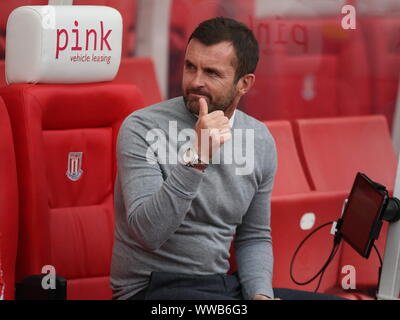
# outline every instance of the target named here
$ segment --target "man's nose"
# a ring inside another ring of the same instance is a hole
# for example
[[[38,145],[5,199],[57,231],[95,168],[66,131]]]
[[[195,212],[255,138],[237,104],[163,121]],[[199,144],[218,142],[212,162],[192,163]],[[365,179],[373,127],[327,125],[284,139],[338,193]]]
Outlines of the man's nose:
[[[204,87],[205,85],[204,77],[202,73],[203,72],[196,72],[193,76],[191,83],[191,86],[194,88]]]

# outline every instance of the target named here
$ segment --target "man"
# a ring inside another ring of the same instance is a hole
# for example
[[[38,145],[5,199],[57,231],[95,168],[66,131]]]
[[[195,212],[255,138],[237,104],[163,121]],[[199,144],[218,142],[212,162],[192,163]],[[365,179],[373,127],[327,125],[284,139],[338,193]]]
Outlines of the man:
[[[240,100],[253,86],[255,79],[254,73],[259,59],[258,44],[251,31],[244,25],[230,19],[218,18],[202,22],[189,39],[186,53],[182,85],[184,96],[136,111],[125,120],[120,131],[117,149],[118,169],[115,190],[116,223],[111,275],[111,283],[115,299],[273,299],[272,277],[273,259],[270,231],[270,200],[276,168],[276,153],[274,141],[265,125],[237,109]],[[233,238],[238,271],[236,275],[227,275],[229,268],[229,249]],[[246,161],[237,161],[244,152]]]

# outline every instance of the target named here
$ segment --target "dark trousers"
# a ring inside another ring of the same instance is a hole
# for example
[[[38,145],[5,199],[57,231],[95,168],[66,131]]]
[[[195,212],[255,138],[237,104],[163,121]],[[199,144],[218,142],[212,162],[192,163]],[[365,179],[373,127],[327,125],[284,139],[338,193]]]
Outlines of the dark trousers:
[[[220,275],[198,276],[175,274],[160,272],[153,272],[150,279],[149,286],[144,290],[132,297],[131,300],[243,300],[240,283],[237,274],[229,275]],[[287,289],[275,288],[274,293],[275,297],[284,300],[345,300],[338,297],[325,294],[310,292]]]

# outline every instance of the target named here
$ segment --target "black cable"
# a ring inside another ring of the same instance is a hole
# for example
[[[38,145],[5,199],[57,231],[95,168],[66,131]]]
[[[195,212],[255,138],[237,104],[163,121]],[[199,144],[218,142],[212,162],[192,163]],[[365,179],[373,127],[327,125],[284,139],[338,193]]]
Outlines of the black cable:
[[[320,277],[316,288],[313,292],[317,292],[322,282],[323,277],[327,268],[334,258],[338,250],[341,239],[340,235],[336,235],[334,238],[333,246],[329,256],[324,264],[320,270],[310,279],[306,281],[302,282],[295,280],[293,274],[293,267],[295,259],[299,251],[306,241],[314,234],[323,228],[330,225],[335,222],[329,222],[320,226],[314,230],[303,239],[295,251],[290,264],[290,276],[292,280],[295,284],[303,286],[308,284],[312,282],[319,277]],[[376,252],[380,262],[379,275],[379,281],[380,279],[381,270],[383,265],[383,260],[375,244],[373,244],[374,249]]]
[[[321,273],[325,267],[326,263],[324,265],[318,273],[313,277],[309,280],[304,282],[300,282],[294,279],[293,274],[293,267],[294,261],[298,253],[298,252],[307,240],[315,233],[321,229],[327,226],[332,224],[332,222],[331,222],[323,224],[314,230],[303,239],[297,248],[292,258],[290,265],[290,275],[293,282],[298,285],[305,285],[310,283],[316,279]],[[332,255],[334,247],[331,252],[327,261],[329,261]]]
[[[340,238],[335,237],[334,240],[333,246],[330,254],[324,265],[322,267],[312,278],[306,281],[302,282],[300,282],[295,279],[294,280],[293,271],[293,265],[296,257],[299,251],[306,241],[315,233],[321,229],[327,226],[331,225],[335,222],[329,222],[320,226],[314,230],[308,235],[303,239],[297,248],[292,258],[290,265],[290,276],[293,282],[298,285],[306,285],[312,282],[319,276],[321,276],[317,287],[315,291],[316,292],[319,288],[320,285],[322,281],[322,278],[326,269],[331,262],[334,258],[338,250],[338,247],[340,242]]]
[[[314,291],[314,292],[318,292],[320,286],[324,275],[327,268],[325,268],[322,272],[320,276],[320,278],[317,286],[315,290]],[[338,244],[340,243],[337,243],[335,247],[335,250],[330,258],[327,259],[330,259],[328,263],[327,262],[327,267],[330,264],[335,256],[339,247]]]
[[[373,247],[375,250],[379,259],[380,263],[380,267],[382,268],[383,264],[383,260],[380,254],[378,249],[375,244],[374,242]]]
[[[320,286],[325,272],[325,269],[321,274],[319,278],[319,280],[317,286],[314,291],[315,293],[318,292]]]
[[[378,272],[378,282],[377,286],[376,295],[377,297],[379,286],[380,288],[380,283],[382,271],[383,264],[383,260],[380,254],[378,249],[375,244],[374,242],[373,247],[374,248],[376,252],[380,262],[380,266]]]

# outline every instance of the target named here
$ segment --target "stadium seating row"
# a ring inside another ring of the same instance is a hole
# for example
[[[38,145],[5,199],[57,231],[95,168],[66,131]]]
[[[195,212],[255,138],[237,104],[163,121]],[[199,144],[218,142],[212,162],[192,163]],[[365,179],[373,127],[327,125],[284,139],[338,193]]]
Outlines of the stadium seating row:
[[[288,121],[269,121],[265,122],[274,137],[277,144],[278,158],[278,171],[272,196],[277,196],[304,193],[312,191],[333,192],[349,192],[358,171],[364,172],[373,179],[387,186],[389,190],[393,190],[397,161],[391,140],[387,123],[384,116],[376,115],[369,116],[307,119],[296,120],[293,125]]]
[[[260,44],[261,56],[255,88],[251,91],[242,107],[244,111],[260,120],[289,120],[320,117],[343,116],[352,116],[370,114],[385,114],[391,129],[397,96],[400,68],[400,44],[399,40],[400,24],[398,17],[386,16],[359,15],[356,30],[346,30],[341,27],[342,15],[305,17],[297,16],[260,17],[255,14],[254,3],[250,1],[234,1],[228,5],[222,0],[217,1],[199,0],[174,0],[172,10],[170,32],[170,70],[175,70],[169,74],[169,97],[181,95],[180,83],[187,40],[197,24],[206,19],[220,15],[236,18],[248,24],[255,34]]]
[[[363,172],[373,179],[387,186],[392,193],[397,163],[395,153],[391,142],[387,123],[384,116],[361,116],[353,117],[297,120],[293,126],[287,121],[271,121],[265,123],[275,138],[278,154],[278,168],[272,200],[272,216],[271,220],[275,259],[274,286],[311,290],[315,289],[316,283],[302,287],[294,285],[289,276],[290,261],[297,246],[309,233],[322,224],[336,220],[340,217],[344,199],[348,196],[357,171]],[[379,258],[373,254],[367,262],[346,244],[342,244],[342,247],[326,272],[320,290],[344,295],[341,289],[341,281],[344,275],[340,272],[344,266],[351,265],[357,270],[357,288],[366,290],[377,286],[379,265]],[[297,256],[295,274],[301,274],[302,281],[307,280],[318,271],[329,255],[333,239],[328,228],[324,231],[320,231],[304,248]],[[384,249],[387,230],[385,225],[377,244],[381,253]],[[359,295],[353,296],[347,293],[350,298],[360,298],[365,296]],[[303,228],[310,222],[310,228]]]
[[[400,30],[400,21],[397,17],[383,16],[359,16],[356,30],[345,30],[341,28],[341,16],[329,17],[256,17],[254,1],[200,0],[173,0],[171,11],[169,69],[169,97],[181,95],[181,78],[184,54],[188,37],[199,22],[205,19],[220,15],[228,16],[245,22],[252,28],[260,42],[261,58],[257,74],[258,81],[242,107],[246,112],[260,120],[290,120],[304,118],[374,114],[385,114],[391,129],[397,95],[400,70],[400,44],[398,37]],[[137,1],[83,0],[75,0],[75,5],[107,5],[120,10],[124,20],[123,44],[122,57],[127,58],[134,55]],[[30,0],[18,1],[11,0],[0,3],[0,59],[4,57],[5,29],[8,15],[15,7],[23,5],[42,5],[48,2],[41,0]],[[129,64],[121,66],[121,72],[130,83],[134,81]],[[0,86],[5,84],[3,76],[0,76]]]
[[[391,129],[396,102],[400,70],[400,52],[398,38],[400,27],[400,20],[393,17],[361,17],[356,30],[345,30],[341,28],[340,17],[316,18],[255,19],[252,24],[261,46],[261,60],[256,74],[258,76],[255,87],[249,95],[244,108],[249,114],[264,120],[309,118],[335,116],[349,116],[369,114],[385,114]]]
[[[150,59],[128,59],[114,83],[60,85],[46,84],[17,84],[0,89],[0,95],[5,103],[0,100],[0,131],[5,143],[1,144],[0,163],[6,177],[0,183],[0,211],[0,232],[2,236],[1,252],[6,283],[6,298],[13,298],[14,279],[18,282],[32,274],[40,274],[44,265],[54,265],[58,274],[68,280],[68,299],[110,299],[111,295],[108,280],[113,234],[113,185],[116,171],[115,142],[121,121],[134,110],[160,100],[161,96],[156,89],[154,71]],[[266,123],[276,141],[278,150],[278,170],[272,200],[272,230],[275,259],[274,286],[298,288],[291,282],[288,271],[290,260],[296,247],[307,234],[323,223],[338,219],[345,198],[357,171],[361,171],[392,189],[396,161],[390,138],[387,122],[383,116],[298,120],[291,123],[287,121],[271,121]],[[366,287],[376,285],[377,262],[373,256],[367,265],[349,247],[343,246],[336,259],[327,271],[320,290],[326,291],[335,290],[340,295],[341,266],[356,265],[358,284]],[[295,274],[307,278],[317,271],[329,252],[332,238],[327,230],[317,234],[301,252],[296,263]],[[137,77],[134,81],[144,94],[130,84],[123,84],[132,73]],[[379,245],[382,250],[385,238],[383,233]],[[304,288],[311,290],[313,286]]]
[[[50,263],[56,267],[57,272],[68,279],[68,297],[72,299],[89,298],[93,299],[110,298],[107,279],[113,235],[113,216],[112,193],[115,169],[115,162],[112,155],[119,123],[134,108],[142,106],[139,93],[129,85],[99,85],[79,85],[66,88],[55,85],[17,85],[4,89],[0,92],[7,104],[13,130],[14,144],[11,140],[11,132],[6,111],[2,105],[2,131],[7,143],[1,146],[9,149],[1,153],[5,171],[11,177],[3,180],[2,193],[7,192],[5,204],[10,206],[1,212],[7,212],[0,229],[9,243],[3,245],[4,266],[8,290],[12,288],[13,270],[17,238],[8,236],[16,233],[17,223],[17,189],[12,183],[16,181],[13,154],[13,144],[16,152],[16,166],[18,170],[20,222],[16,281],[32,274],[40,274],[42,266]],[[339,219],[343,201],[349,190],[350,185],[344,184],[340,192],[334,183],[331,190],[318,191],[318,182],[310,186],[303,171],[298,149],[290,123],[280,121],[266,123],[276,140],[279,156],[278,171],[272,203],[272,224],[275,260],[274,286],[295,288],[289,277],[289,263],[295,248],[308,233],[323,223]],[[393,152],[390,146],[388,129],[382,116],[328,120],[335,123],[330,130],[322,130],[321,126],[327,127],[323,120],[298,120],[298,131],[306,149],[306,159],[320,158],[332,175],[354,175],[365,162],[369,165],[374,178],[381,182],[386,178],[386,170],[392,167],[394,177]],[[367,265],[349,248],[344,248],[327,272],[320,290],[327,290],[338,284],[341,266],[351,264],[357,266],[359,283],[363,285],[376,285],[377,277],[373,277],[379,262],[372,258]],[[324,261],[332,240],[328,231],[319,234],[305,248],[298,258],[295,272],[305,278],[311,276]],[[85,179],[74,183],[67,179],[65,170],[73,152],[78,150],[83,153],[85,160]],[[353,159],[359,157],[360,162],[326,161],[326,150],[345,143],[351,152],[336,151],[336,158]],[[321,166],[309,167],[312,181],[318,181]],[[386,155],[377,160],[371,156],[364,157],[363,148],[368,148],[370,154],[380,153]],[[361,134],[349,134],[342,140],[346,127]],[[112,115],[106,110],[111,103],[115,106]],[[383,236],[378,245],[383,250],[384,242]],[[331,137],[323,136],[325,131],[331,131]],[[13,294],[8,291],[6,297],[11,298]],[[102,98],[95,98],[100,91]],[[347,168],[353,164],[353,172]],[[335,130],[337,141],[333,138]],[[304,289],[312,289],[310,285]],[[109,158],[102,155],[109,154]]]

